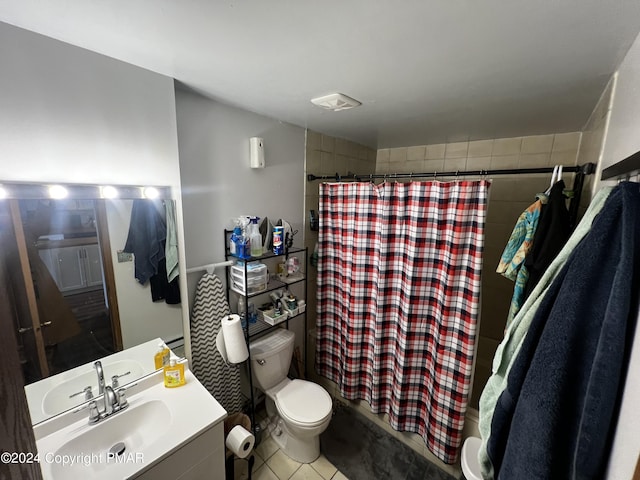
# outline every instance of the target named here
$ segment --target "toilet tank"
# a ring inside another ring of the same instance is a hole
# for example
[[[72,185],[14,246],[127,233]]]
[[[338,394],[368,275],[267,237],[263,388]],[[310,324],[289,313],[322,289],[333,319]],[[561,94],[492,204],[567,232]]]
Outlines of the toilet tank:
[[[274,332],[249,343],[250,345],[251,366],[253,377],[257,387],[264,392],[273,387],[286,378],[289,371],[291,361],[294,347],[295,334],[291,331],[280,328]]]

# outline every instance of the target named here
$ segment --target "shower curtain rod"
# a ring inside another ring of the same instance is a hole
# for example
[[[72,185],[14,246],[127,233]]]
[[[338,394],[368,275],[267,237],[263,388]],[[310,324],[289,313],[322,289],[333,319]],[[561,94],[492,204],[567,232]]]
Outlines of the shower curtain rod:
[[[459,171],[423,173],[403,173],[381,174],[357,174],[349,173],[343,176],[338,173],[334,175],[321,175],[307,174],[307,181],[324,180],[333,180],[337,181],[348,180],[370,180],[378,178],[382,178],[392,180],[403,178],[427,178],[447,177],[470,176],[513,175],[528,174],[539,174],[552,173],[555,167],[542,167],[538,168],[503,169],[485,170]],[[584,175],[589,175],[595,172],[595,163],[587,163],[583,165],[563,167],[563,172],[574,173],[580,173]]]

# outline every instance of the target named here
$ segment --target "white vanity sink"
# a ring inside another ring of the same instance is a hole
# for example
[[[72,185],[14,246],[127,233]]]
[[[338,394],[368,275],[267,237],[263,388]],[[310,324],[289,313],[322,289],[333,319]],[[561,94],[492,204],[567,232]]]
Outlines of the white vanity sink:
[[[58,463],[52,464],[52,473],[54,478],[69,478],[69,474],[93,478],[101,472],[109,469],[109,463],[114,463],[120,459],[126,460],[128,455],[133,452],[135,462],[135,456],[138,452],[142,453],[153,442],[162,441],[163,435],[167,434],[171,424],[171,412],[165,403],[159,400],[149,400],[131,407],[93,426],[81,430],[77,435],[73,434],[71,439],[54,452],[55,457],[70,458],[76,457],[81,453],[89,452],[103,458],[105,462],[101,461],[79,463],[69,466]],[[109,451],[115,446],[119,447],[113,451]]]
[[[177,388],[167,389],[162,382],[162,372],[158,372],[142,380],[130,390],[129,405],[126,409],[110,416],[93,425],[88,425],[89,409],[68,412],[34,427],[43,476],[47,480],[70,479],[179,478],[224,478],[224,466],[223,421],[227,413],[220,405],[196,379],[190,371],[185,370],[187,385]],[[197,448],[185,453],[190,444],[194,443],[199,438],[203,438]],[[194,459],[194,453],[204,459]],[[187,475],[192,470],[192,476]]]

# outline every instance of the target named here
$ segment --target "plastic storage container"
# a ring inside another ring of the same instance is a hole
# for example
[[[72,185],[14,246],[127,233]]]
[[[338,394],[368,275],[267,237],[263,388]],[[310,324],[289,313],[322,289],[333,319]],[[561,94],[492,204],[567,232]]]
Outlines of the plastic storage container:
[[[230,272],[232,284],[232,288],[236,291],[244,295],[257,293],[266,290],[268,282],[268,273],[267,266],[260,262],[251,262],[246,264],[247,278],[244,278],[245,268],[244,264],[240,262],[230,268]]]

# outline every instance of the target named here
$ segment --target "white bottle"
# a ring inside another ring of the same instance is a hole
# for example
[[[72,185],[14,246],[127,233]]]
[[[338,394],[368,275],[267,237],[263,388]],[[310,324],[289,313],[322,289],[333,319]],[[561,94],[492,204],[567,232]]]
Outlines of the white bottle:
[[[259,231],[258,223],[259,217],[251,217],[251,222],[248,227],[248,236],[250,241],[251,247],[250,253],[252,257],[257,257],[263,255],[262,237]]]

